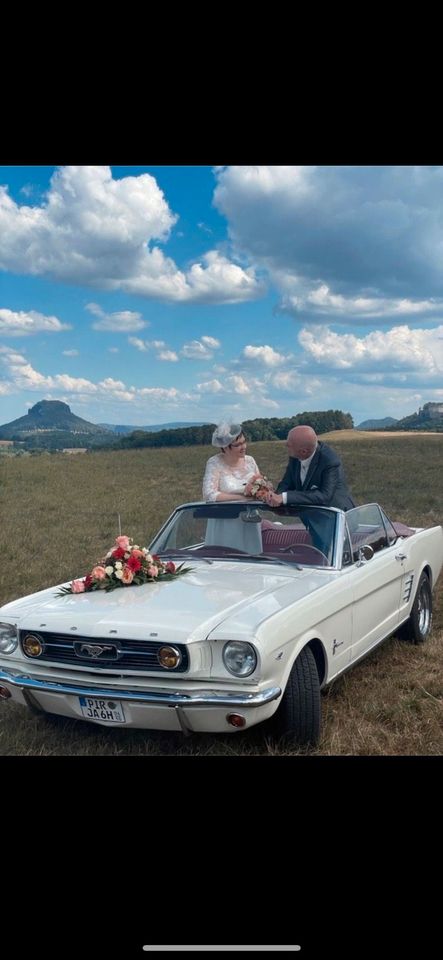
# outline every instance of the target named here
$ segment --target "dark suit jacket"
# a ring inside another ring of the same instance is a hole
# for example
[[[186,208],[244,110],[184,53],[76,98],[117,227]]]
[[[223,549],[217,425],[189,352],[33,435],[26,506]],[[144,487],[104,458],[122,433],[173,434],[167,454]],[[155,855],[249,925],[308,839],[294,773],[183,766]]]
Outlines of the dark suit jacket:
[[[290,458],[286,471],[277,488],[277,493],[287,492],[287,503],[300,505],[307,504],[322,506],[331,506],[345,510],[351,509],[355,504],[348,490],[341,461],[336,453],[328,446],[324,442],[318,441],[317,449],[311,462],[303,486],[300,481],[300,462],[298,458]]]

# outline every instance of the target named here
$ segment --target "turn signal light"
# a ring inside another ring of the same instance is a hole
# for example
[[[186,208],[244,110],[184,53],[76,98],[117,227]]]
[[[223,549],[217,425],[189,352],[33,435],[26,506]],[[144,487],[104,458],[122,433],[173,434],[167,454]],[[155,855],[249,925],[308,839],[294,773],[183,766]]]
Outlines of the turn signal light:
[[[245,726],[246,722],[245,717],[239,714],[232,713],[234,714],[228,714],[226,717],[227,722],[231,725],[235,727],[241,728]]]
[[[179,650],[172,646],[162,646],[157,653],[158,660],[161,666],[167,669],[173,669],[179,666],[182,660],[182,656]]]
[[[36,657],[40,656],[43,650],[43,645],[40,639],[37,635],[27,634],[23,640],[23,650],[27,655],[32,657]]]

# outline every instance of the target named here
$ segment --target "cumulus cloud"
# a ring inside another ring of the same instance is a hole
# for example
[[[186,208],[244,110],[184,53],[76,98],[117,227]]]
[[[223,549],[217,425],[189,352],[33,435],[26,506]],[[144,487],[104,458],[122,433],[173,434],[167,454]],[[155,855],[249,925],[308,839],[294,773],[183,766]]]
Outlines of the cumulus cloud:
[[[50,277],[59,281],[111,290],[121,290],[134,294],[172,302],[235,303],[253,299],[261,295],[264,289],[251,266],[245,269],[216,250],[210,250],[184,273],[155,243],[166,243],[178,218],[171,210],[154,177],[145,174],[114,180],[109,166],[66,166],[58,169],[51,178],[50,188],[39,206],[17,204],[9,195],[6,187],[0,187],[0,268],[14,272]]]
[[[214,379],[197,384],[197,388],[200,392],[205,393],[211,393],[215,394],[221,392],[224,388],[222,384],[218,379],[214,378]]]
[[[179,358],[176,352],[169,350],[160,350],[157,356],[159,360],[171,362],[178,362]]]
[[[55,316],[46,316],[34,310],[26,311],[12,311],[6,308],[0,308],[0,335],[13,336],[25,336],[38,333],[59,332],[66,330],[71,329],[70,325],[64,324]]]
[[[397,382],[409,383],[420,382],[426,387],[431,380],[441,381],[443,370],[443,325],[432,329],[411,329],[407,324],[384,331],[376,330],[364,336],[359,337],[354,334],[338,334],[327,327],[317,328],[314,335],[311,330],[304,328],[299,335],[299,341],[307,356],[318,367],[327,368],[331,371],[340,371],[342,376],[349,376],[368,383]]]
[[[301,294],[284,297],[281,304],[282,311],[295,314],[315,314],[323,322],[325,315],[347,323],[351,320],[357,324],[373,319],[382,319],[387,323],[392,322],[392,318],[424,314],[443,310],[443,300],[432,300],[391,299],[380,297],[346,296],[332,293],[325,283],[305,294]]]
[[[147,352],[152,349],[158,349],[165,348],[166,346],[165,342],[161,340],[142,340],[138,338],[134,337],[128,337],[128,342],[138,350],[141,352]]]
[[[149,325],[149,322],[142,319],[142,315],[138,312],[126,310],[110,313],[106,313],[98,304],[90,302],[86,305],[86,309],[92,314],[100,318],[98,321],[92,324],[93,328],[100,331],[126,333],[129,331],[134,331],[139,330]]]
[[[211,359],[213,356],[214,350],[220,346],[220,342],[214,338],[206,336],[202,336],[199,340],[195,339],[184,344],[180,352],[182,356],[188,359],[205,360]]]
[[[269,367],[277,366],[285,362],[287,358],[283,355],[276,351],[270,345],[265,345],[256,347],[248,344],[243,351],[243,356],[248,360],[252,360],[257,361]]]
[[[443,241],[443,167],[411,166],[304,166],[230,166],[216,169],[217,185],[214,196],[215,206],[228,220],[231,240],[238,250],[259,268],[266,270],[282,294],[285,308],[316,314],[355,315],[359,318],[391,315],[394,320],[409,314],[439,309],[443,306],[443,274],[441,268],[441,252]]]
[[[190,399],[191,395],[180,391],[176,388],[162,387],[143,387],[127,386],[123,381],[108,377],[96,383],[88,379],[72,377],[65,373],[46,376],[31,366],[26,357],[5,347],[0,347],[0,359],[7,368],[10,381],[2,381],[7,385],[1,393],[12,393],[21,390],[37,391],[48,399],[64,399],[65,401],[84,402],[93,398],[95,401],[108,400],[129,402],[133,404],[143,404],[147,399],[154,404],[171,404],[175,406],[186,400]]]

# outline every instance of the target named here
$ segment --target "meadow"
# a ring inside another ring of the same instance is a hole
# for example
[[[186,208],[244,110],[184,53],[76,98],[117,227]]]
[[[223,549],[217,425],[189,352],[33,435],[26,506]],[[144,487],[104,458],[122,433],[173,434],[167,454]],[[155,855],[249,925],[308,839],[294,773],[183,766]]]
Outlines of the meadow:
[[[95,452],[76,455],[0,456],[0,605],[20,596],[83,575],[111,546],[120,529],[144,546],[178,503],[199,499],[205,462],[214,451],[210,446]],[[416,648],[391,637],[358,666],[332,684],[322,696],[323,719],[322,738],[311,756],[342,755],[441,755],[443,751],[442,713],[443,699],[443,574],[434,595],[434,627],[429,641]],[[443,490],[442,486],[443,434],[378,434],[354,431],[342,431],[322,436],[340,453],[356,503],[378,501],[392,519],[422,527],[443,523]],[[270,739],[260,726],[250,733],[183,738],[181,734],[109,729],[68,720],[32,716],[20,705],[0,702],[0,755],[227,756],[296,754],[306,752],[281,747]],[[252,443],[248,448],[264,473],[276,483],[283,474],[288,458],[284,441]]]

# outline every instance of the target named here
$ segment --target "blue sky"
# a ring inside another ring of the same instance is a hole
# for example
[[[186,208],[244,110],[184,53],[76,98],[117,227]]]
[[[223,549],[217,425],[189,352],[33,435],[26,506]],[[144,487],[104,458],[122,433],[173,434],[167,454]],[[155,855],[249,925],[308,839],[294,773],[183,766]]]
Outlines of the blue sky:
[[[0,166],[0,424],[21,416],[40,399],[57,399],[68,403],[74,413],[94,422],[136,424],[291,416],[306,410],[340,409],[353,415],[355,425],[365,418],[404,417],[429,401],[443,401],[443,167],[409,166],[195,166],[63,166]]]

